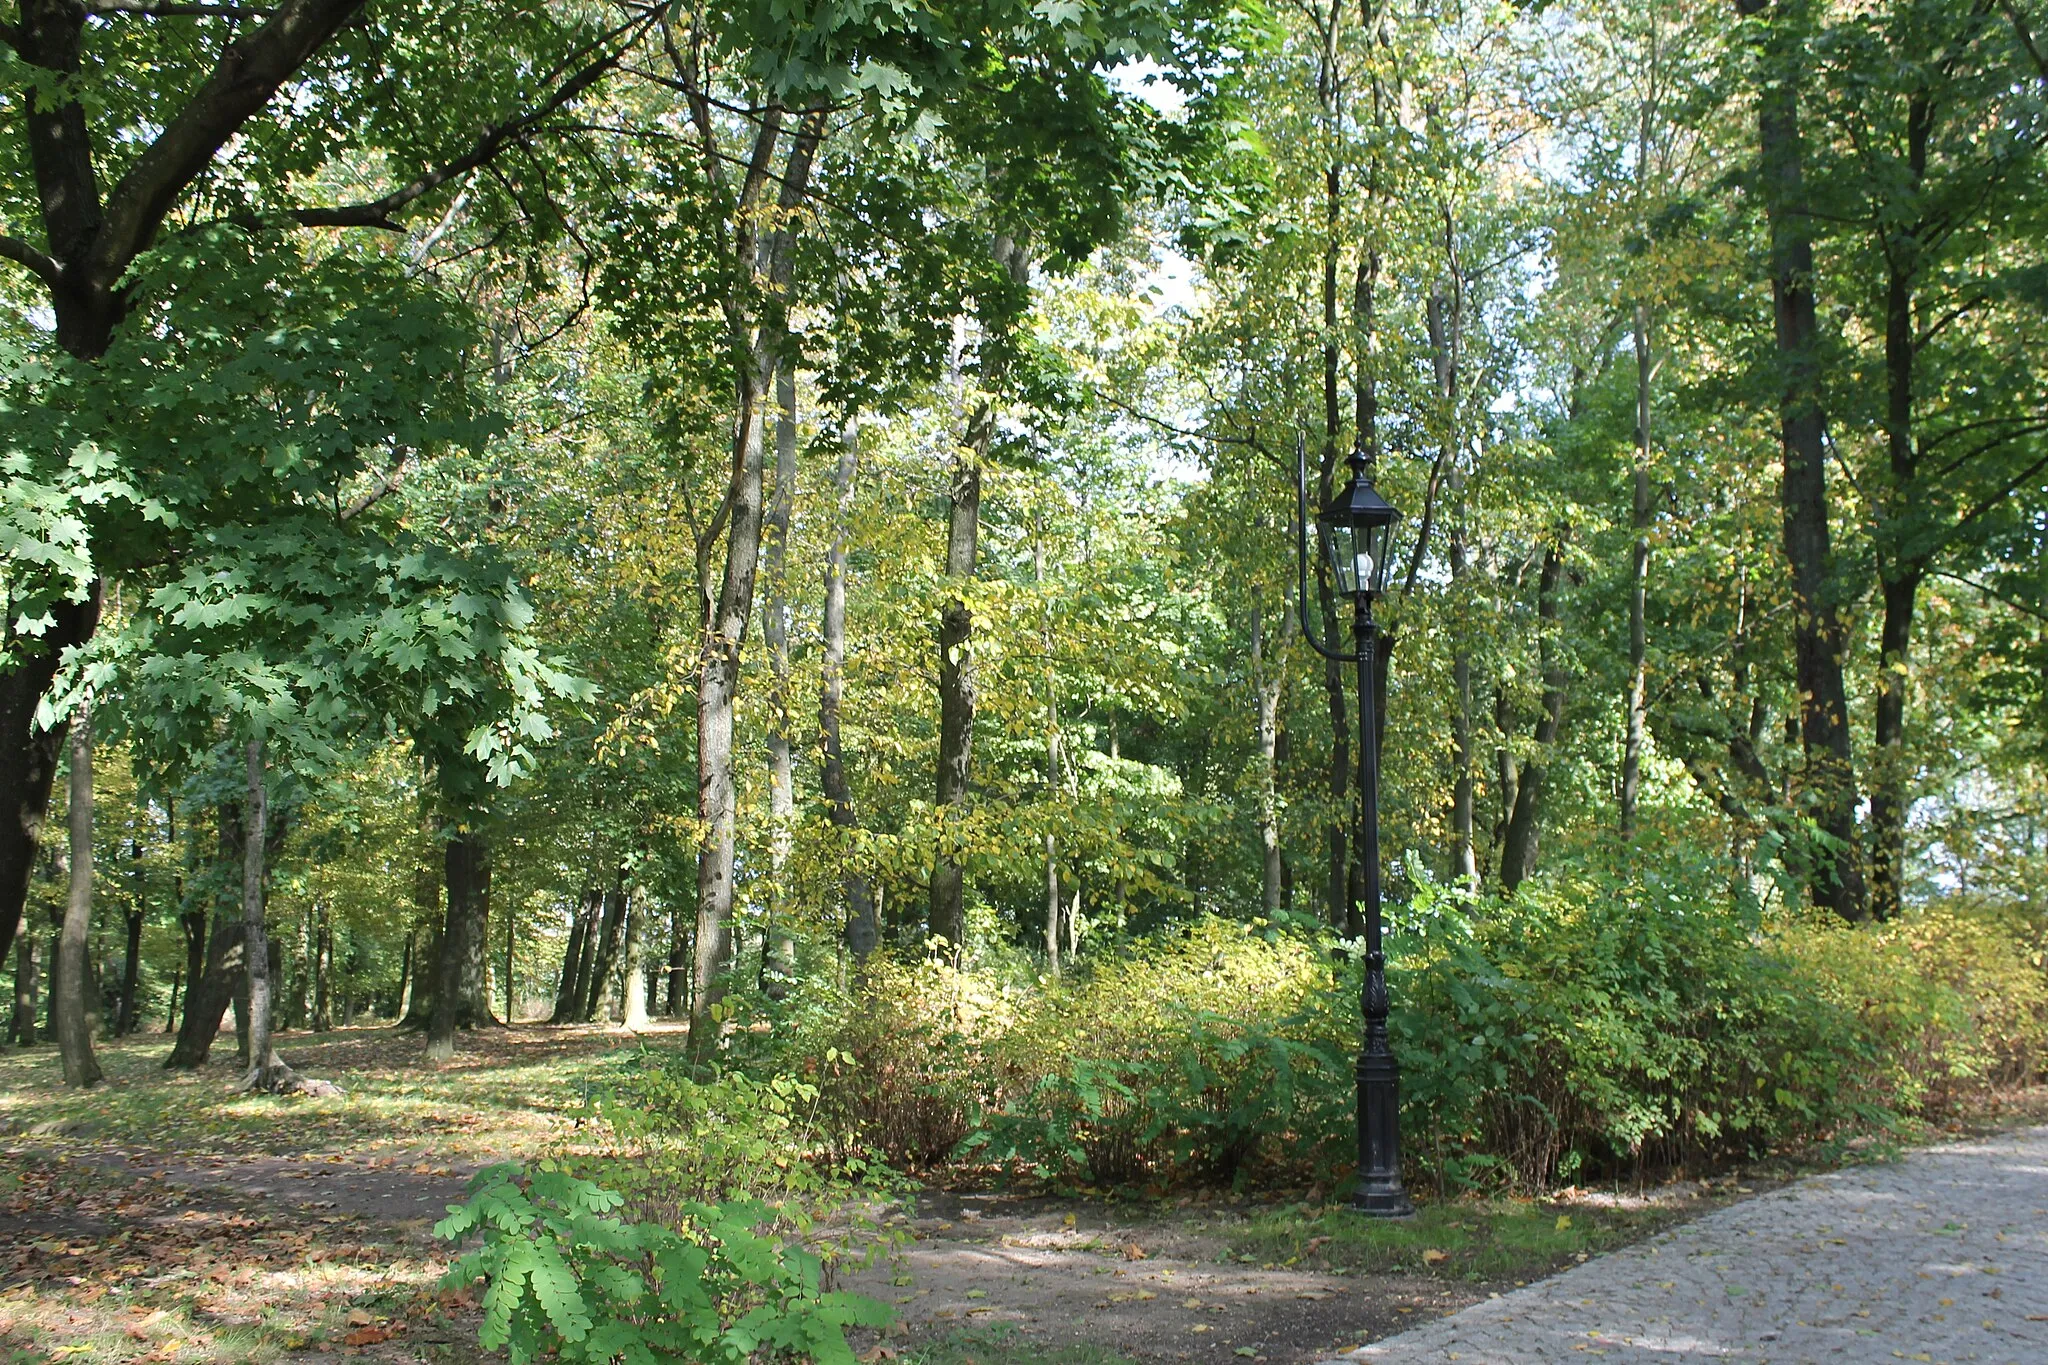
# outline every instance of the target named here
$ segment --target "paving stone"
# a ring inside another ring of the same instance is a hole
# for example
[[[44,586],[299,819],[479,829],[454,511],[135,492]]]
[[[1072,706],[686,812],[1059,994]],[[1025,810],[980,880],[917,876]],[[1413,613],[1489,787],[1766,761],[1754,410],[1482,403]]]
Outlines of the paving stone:
[[[1722,1210],[1554,1277],[1351,1353],[1331,1365],[1531,1365],[1596,1358],[1633,1364],[1721,1361],[1758,1365],[1895,1361],[2048,1365],[2048,1126],[1914,1153],[1892,1164],[1859,1167],[1816,1177]]]

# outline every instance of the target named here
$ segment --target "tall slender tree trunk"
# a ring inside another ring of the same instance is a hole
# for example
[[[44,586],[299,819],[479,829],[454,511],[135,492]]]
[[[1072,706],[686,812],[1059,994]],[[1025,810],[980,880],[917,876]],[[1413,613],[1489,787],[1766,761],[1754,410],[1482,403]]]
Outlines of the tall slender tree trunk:
[[[139,906],[125,913],[125,941],[123,983],[120,1004],[115,1023],[115,1036],[124,1036],[137,1030],[140,1020],[139,998],[142,932],[146,915]]]
[[[1259,804],[1258,827],[1261,856],[1262,908],[1269,917],[1281,911],[1285,900],[1279,824],[1278,760],[1279,706],[1285,671],[1277,651],[1267,648],[1263,605],[1254,594],[1250,614],[1250,663],[1256,703],[1256,741],[1259,758]]]
[[[643,889],[631,895],[624,932],[624,953],[621,1022],[623,1027],[634,1032],[643,1032],[648,1028],[646,943],[650,909]]]
[[[586,983],[582,1014],[583,1020],[609,1022],[608,991],[618,956],[618,951],[628,905],[621,867],[612,889],[603,893],[603,911],[597,946]]]
[[[1045,791],[1048,807],[1057,800],[1060,793],[1061,738],[1051,605],[1043,597],[1045,572],[1044,553],[1044,528],[1041,521],[1033,538],[1033,579],[1042,596],[1040,646],[1045,663],[1043,679],[1046,699],[1045,762]],[[1049,974],[1056,979],[1061,975],[1061,927],[1063,896],[1059,865],[1059,842],[1051,820],[1043,833],[1043,861],[1045,885],[1043,942]]]
[[[333,929],[328,906],[323,902],[317,908],[318,923],[315,936],[312,1028],[319,1033],[333,1030],[333,1015],[331,1006],[333,957]]]
[[[1882,254],[1887,270],[1887,312],[1885,350],[1887,385],[1887,444],[1892,497],[1889,544],[1881,544],[1877,566],[1884,606],[1874,723],[1874,757],[1871,802],[1871,914],[1879,920],[1891,920],[1901,912],[1907,861],[1906,828],[1911,799],[1905,742],[1911,636],[1918,591],[1928,567],[1926,552],[1911,544],[1919,501],[1919,452],[1914,429],[1918,349],[1916,288],[1923,263],[1918,226],[1892,235]],[[1907,101],[1906,148],[1912,203],[1924,182],[1935,110],[1925,90],[1914,90]]]
[[[577,990],[577,978],[590,918],[587,903],[593,893],[587,890],[571,916],[569,932],[565,945],[554,1004],[549,1023],[559,1024],[573,1021],[577,1012],[575,1004],[581,997]]]
[[[685,1012],[688,971],[688,932],[685,914],[681,906],[671,910],[670,927],[670,944],[666,964],[667,981],[664,1006],[665,1015],[672,1018],[679,1017]]]
[[[788,931],[785,880],[792,841],[794,814],[789,640],[791,631],[791,603],[788,588],[788,549],[797,475],[797,374],[793,363],[778,368],[775,486],[764,526],[767,588],[762,619],[763,640],[769,657],[771,681],[768,734],[770,819],[769,872],[759,985],[772,1000],[786,994],[786,981],[794,969],[794,945]]]
[[[1538,607],[1543,694],[1535,730],[1536,752],[1520,767],[1514,803],[1503,841],[1500,875],[1502,889],[1510,894],[1535,871],[1540,839],[1542,799],[1550,753],[1556,743],[1564,710],[1566,681],[1554,639],[1559,613],[1557,594],[1562,571],[1562,550],[1554,543],[1546,547],[1539,576]]]
[[[411,996],[401,1017],[406,1027],[429,1028],[436,1001],[440,971],[442,931],[445,916],[442,891],[445,874],[445,855],[439,818],[423,802],[420,817],[422,844],[426,852],[414,869],[413,896],[419,942],[414,948]]]
[[[247,785],[244,808],[242,904],[244,920],[245,970],[248,983],[249,1071],[242,1083],[244,1089],[268,1091],[276,1088],[282,1066],[273,1048],[273,970],[265,922],[267,826],[267,789],[264,741],[252,738],[245,746]]]
[[[493,1010],[489,960],[489,931],[492,863],[489,839],[477,829],[466,827],[455,837],[468,845],[461,863],[461,874],[468,880],[462,898],[467,922],[463,936],[457,1022],[464,1029],[499,1025]],[[451,902],[457,897],[452,884],[447,891]]]
[[[765,401],[787,343],[786,293],[792,276],[795,235],[825,117],[822,108],[806,112],[785,160],[775,228],[763,239],[753,222],[744,222],[736,239],[737,265],[752,276],[750,285],[725,301],[728,339],[735,362],[736,403],[732,466],[725,499],[725,562],[716,599],[710,598],[708,568],[699,575],[700,610],[705,626],[698,664],[698,818],[703,831],[698,860],[694,989],[686,1050],[695,1061],[708,1060],[719,1034],[710,1009],[723,997],[733,956],[736,791],[733,767],[734,719],[742,646],[750,618],[762,540],[763,429]],[[752,165],[769,167],[781,133],[781,110],[775,110],[757,129]],[[742,194],[741,217],[752,218],[757,208],[745,199],[765,185],[751,176]],[[700,97],[696,114],[700,129],[709,129],[709,117]],[[757,311],[750,298],[759,286],[769,302]],[[700,550],[699,565],[707,564],[709,541]]]
[[[841,873],[839,883],[845,919],[845,942],[857,965],[865,962],[878,942],[880,930],[873,893],[865,876],[857,870],[849,843],[859,827],[843,757],[841,726],[844,686],[846,635],[846,572],[859,461],[858,421],[848,417],[833,475],[834,505],[832,532],[824,563],[821,626],[823,661],[818,715],[822,744],[820,780],[829,818],[840,839]]]
[[[1450,533],[1450,572],[1454,613],[1462,610],[1461,591],[1466,572],[1464,477],[1457,463],[1462,305],[1449,309],[1441,287],[1431,291],[1426,304],[1426,324],[1430,343],[1438,413],[1438,463],[1448,471],[1455,498]],[[1474,840],[1475,786],[1472,722],[1471,654],[1465,630],[1453,627],[1453,644],[1451,853],[1450,864],[1453,878],[1468,889],[1477,886],[1478,872]]]
[[[469,940],[477,919],[469,902],[475,889],[477,844],[470,831],[459,828],[449,834],[444,843],[443,860],[446,903],[441,938],[441,949],[436,966],[437,983],[428,1033],[427,1060],[439,1065],[453,1059],[455,1035],[460,1024],[465,968],[470,956]]]
[[[1653,360],[1650,309],[1639,302],[1634,309],[1633,339],[1636,364],[1636,413],[1635,456],[1632,474],[1632,528],[1634,532],[1631,567],[1629,610],[1629,686],[1626,707],[1624,754],[1620,799],[1620,834],[1625,841],[1634,837],[1647,729],[1647,637],[1646,614],[1652,516],[1650,475]]]
[[[38,989],[41,967],[39,959],[37,935],[24,924],[17,934],[13,1013],[9,1029],[9,1041],[24,1047],[34,1046],[38,1040]],[[25,922],[28,914],[24,908],[19,917]]]
[[[0,960],[4,960],[22,918],[47,816],[51,788],[65,740],[64,725],[44,729],[36,720],[37,710],[56,673],[64,649],[88,642],[97,626],[101,602],[97,583],[85,602],[57,604],[51,611],[54,623],[38,642],[24,642],[22,648],[38,647],[48,652],[28,654],[0,676]]]
[[[1828,844],[1817,852],[1810,894],[1815,904],[1856,923],[1867,916],[1868,905],[1856,819],[1857,791],[1847,714],[1844,660],[1848,644],[1838,611],[1826,485],[1826,417],[1821,381],[1812,226],[1804,184],[1798,85],[1808,74],[1802,7],[1766,0],[1737,0],[1738,13],[1746,17],[1764,16],[1760,52],[1763,68],[1759,100],[1759,176],[1769,233],[1775,328],[1780,371],[1783,543],[1792,578],[1795,644],[1795,685],[1801,703],[1800,732],[1805,759],[1804,796]]]
[[[1326,896],[1330,923],[1350,937],[1363,931],[1353,891],[1349,831],[1352,825],[1350,726],[1343,664],[1325,658],[1323,681],[1331,734],[1331,751],[1328,783],[1332,810],[1326,832],[1327,873]],[[1324,339],[1322,351],[1323,437],[1318,463],[1317,499],[1319,507],[1331,498],[1340,457],[1341,415],[1339,383],[1341,360],[1338,299],[1342,170],[1335,158],[1325,169],[1325,231],[1321,284]],[[1316,584],[1324,630],[1341,630],[1329,576],[1327,535],[1319,522],[1316,528]],[[1338,115],[1336,56],[1326,43],[1319,79],[1319,92],[1333,137]],[[1330,29],[1334,35],[1336,20],[1333,12]],[[1354,317],[1354,331],[1364,320]]]
[[[958,846],[958,824],[969,802],[978,693],[972,642],[973,617],[964,596],[955,596],[942,611],[939,633],[940,734],[935,786],[940,819],[939,845],[930,882],[929,933],[947,946],[945,950],[955,966],[961,962],[966,945],[965,874]],[[1005,377],[1003,365],[992,360],[984,365],[981,381],[985,391],[971,419],[951,473],[945,574],[962,583],[976,575],[983,471],[992,443],[996,422],[996,394]],[[1015,285],[1029,286],[1030,253],[1021,234],[997,233],[991,252]]]
[[[56,978],[53,988],[56,1010],[55,1031],[67,1085],[90,1088],[103,1076],[95,1055],[87,1016],[86,997],[93,887],[93,749],[91,713],[83,704],[72,722],[69,738],[70,763],[68,816],[70,851],[69,887],[56,958]]]

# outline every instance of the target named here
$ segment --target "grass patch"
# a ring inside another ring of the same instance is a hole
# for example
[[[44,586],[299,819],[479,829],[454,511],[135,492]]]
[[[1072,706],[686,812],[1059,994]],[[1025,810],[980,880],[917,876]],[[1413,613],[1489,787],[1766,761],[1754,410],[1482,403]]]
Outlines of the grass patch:
[[[279,1049],[296,1068],[340,1085],[345,1099],[286,1099],[238,1093],[232,1033],[214,1047],[214,1062],[196,1072],[169,1072],[161,1065],[171,1040],[147,1035],[97,1045],[107,1083],[84,1092],[67,1088],[53,1046],[0,1051],[0,1133],[153,1147],[172,1134],[185,1150],[277,1154],[346,1149],[354,1152],[429,1143],[443,1160],[484,1162],[536,1152],[594,1088],[610,1084],[637,1041],[597,1029],[483,1030],[459,1038],[455,1063],[438,1071],[426,1068],[421,1036],[385,1027],[278,1036]]]
[[[1598,1253],[1635,1241],[1680,1216],[1670,1208],[1619,1208],[1518,1200],[1464,1200],[1421,1205],[1412,1220],[1368,1219],[1347,1209],[1291,1207],[1255,1214],[1225,1234],[1229,1253],[1242,1262],[1366,1273],[1408,1273],[1484,1282],[1531,1280]]]

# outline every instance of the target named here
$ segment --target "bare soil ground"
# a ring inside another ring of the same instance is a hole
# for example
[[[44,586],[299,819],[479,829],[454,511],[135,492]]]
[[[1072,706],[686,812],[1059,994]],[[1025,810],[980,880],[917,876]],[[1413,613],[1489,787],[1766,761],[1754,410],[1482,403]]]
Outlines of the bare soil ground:
[[[913,1346],[968,1327],[1010,1329],[1026,1344],[1052,1349],[1088,1344],[1132,1359],[1228,1365],[1247,1358],[1282,1365],[1317,1360],[1486,1296],[1486,1286],[1416,1274],[1361,1275],[1238,1263],[1224,1238],[1188,1219],[1122,1218],[1098,1204],[930,1193],[919,1199],[913,1242],[895,1262],[847,1277],[846,1286],[895,1304],[901,1320],[891,1339]]]

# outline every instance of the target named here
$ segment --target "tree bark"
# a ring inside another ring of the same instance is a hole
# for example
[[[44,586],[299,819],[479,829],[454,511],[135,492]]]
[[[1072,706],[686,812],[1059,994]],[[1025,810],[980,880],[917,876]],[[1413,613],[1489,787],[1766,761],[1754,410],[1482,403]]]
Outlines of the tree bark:
[[[680,1017],[686,1012],[687,1004],[686,997],[688,973],[688,937],[685,914],[681,906],[671,910],[670,929],[670,945],[666,965],[667,982],[664,1005],[664,1014],[671,1018]]]
[[[438,978],[428,1032],[427,1060],[440,1065],[453,1059],[455,1035],[461,1021],[465,970],[471,955],[470,937],[477,919],[470,901],[476,885],[478,841],[470,831],[458,828],[446,838],[443,857],[446,902],[436,974]]]
[[[1857,792],[1847,715],[1844,663],[1847,642],[1838,611],[1826,485],[1826,414],[1822,394],[1811,219],[1804,185],[1798,83],[1806,74],[1807,58],[1799,11],[1771,0],[1737,0],[1738,13],[1750,18],[1768,11],[1760,46],[1765,69],[1759,94],[1759,180],[1769,231],[1775,330],[1781,380],[1780,429],[1783,464],[1781,495],[1784,552],[1791,570],[1795,623],[1795,686],[1801,701],[1800,734],[1805,760],[1804,795],[1827,842],[1817,853],[1810,898],[1851,923],[1866,918],[1868,906],[1856,819]]]
[[[465,881],[460,897],[466,920],[461,959],[460,992],[457,1003],[457,1027],[464,1029],[495,1026],[501,1022],[494,1013],[488,961],[491,875],[491,851],[487,837],[472,827],[465,827],[455,837],[467,847],[458,863],[445,863],[449,875],[459,874]],[[452,881],[446,891],[452,908],[459,897]]]
[[[794,810],[791,731],[790,662],[791,603],[788,588],[788,547],[797,475],[797,374],[793,362],[778,366],[775,483],[764,526],[767,589],[762,618],[762,633],[770,663],[769,732],[769,883],[766,896],[758,985],[770,999],[782,999],[794,967],[794,946],[784,922],[788,916],[784,885],[793,832]]]
[[[70,872],[68,893],[56,959],[55,1002],[55,1032],[67,1085],[90,1088],[103,1078],[95,1055],[87,1013],[86,998],[93,889],[93,826],[92,725],[90,712],[82,703],[69,731],[69,810]]]
[[[555,1024],[574,1022],[578,1014],[577,1005],[581,998],[577,982],[591,915],[586,903],[597,893],[587,890],[571,916],[570,928],[564,950],[554,1005],[549,1022]]]
[[[194,1069],[205,1064],[243,976],[245,927],[239,918],[223,913],[216,917],[214,929],[207,944],[204,972],[187,980],[184,1015],[176,1042],[164,1064],[167,1069]]]
[[[37,950],[38,942],[36,935],[24,925],[17,935],[14,1004],[8,1037],[9,1041],[24,1047],[34,1046],[38,1042],[37,999],[41,966]],[[24,922],[27,916],[25,909],[20,917]]]
[[[140,1020],[139,1004],[141,944],[145,913],[139,906],[125,913],[125,944],[122,995],[115,1023],[115,1036],[124,1036],[137,1030]]]
[[[1279,832],[1280,805],[1278,787],[1278,720],[1285,665],[1267,647],[1262,604],[1255,595],[1251,604],[1250,663],[1256,703],[1256,741],[1259,765],[1259,805],[1258,826],[1261,854],[1262,909],[1269,918],[1279,912],[1284,904],[1283,869]]]
[[[1562,570],[1562,554],[1555,543],[1546,547],[1539,576],[1538,605],[1541,670],[1544,688],[1535,733],[1536,751],[1520,768],[1513,807],[1504,837],[1500,875],[1503,892],[1511,895],[1520,883],[1535,872],[1540,836],[1542,794],[1551,750],[1557,740],[1565,704],[1566,677],[1557,659],[1555,638],[1558,615],[1557,591]]]
[[[243,1088],[269,1092],[278,1088],[280,1072],[289,1075],[274,1051],[272,1041],[273,973],[265,922],[267,823],[267,789],[264,741],[251,738],[246,745],[247,791],[244,804],[243,867],[242,900],[245,942],[245,970],[248,982],[248,1023],[250,1068],[242,1083]]]
[[[63,724],[46,730],[37,725],[36,712],[57,671],[64,651],[89,641],[100,614],[100,595],[96,587],[85,602],[59,604],[53,608],[54,626],[43,636],[44,651],[31,653],[31,641],[15,642],[24,655],[0,677],[0,960],[4,960],[27,904],[27,893],[41,847],[52,784],[66,735]]]
[[[586,1021],[609,1022],[609,987],[617,961],[620,939],[628,906],[622,871],[613,888],[602,893],[602,912],[597,946],[585,984],[582,1018]]]
[[[1634,532],[1631,565],[1629,612],[1629,674],[1619,820],[1621,837],[1626,841],[1634,837],[1647,730],[1647,635],[1646,616],[1652,510],[1650,475],[1653,359],[1650,310],[1640,302],[1634,309],[1633,341],[1636,363],[1636,421],[1634,466],[1632,472],[1632,528]]]
[[[875,901],[867,879],[857,871],[849,844],[859,825],[846,773],[841,738],[841,716],[844,686],[846,631],[846,572],[859,460],[858,424],[849,418],[844,429],[839,457],[834,468],[834,514],[831,540],[825,556],[821,629],[823,658],[819,710],[822,745],[820,780],[829,818],[839,837],[841,872],[839,883],[844,904],[846,944],[857,965],[865,962],[880,939]]]
[[[707,579],[699,576],[700,609],[705,628],[698,663],[698,817],[703,834],[697,865],[697,923],[692,1010],[686,1050],[694,1060],[708,1060],[719,1032],[709,1012],[723,996],[732,962],[736,796],[733,766],[734,712],[743,642],[749,622],[761,549],[764,401],[784,356],[788,335],[786,310],[798,221],[826,116],[821,108],[806,112],[785,160],[775,227],[761,239],[753,222],[766,178],[750,174],[741,195],[735,264],[751,278],[723,302],[736,389],[731,474],[727,485],[724,565],[716,600],[709,598]],[[751,166],[770,167],[781,132],[782,110],[773,107],[757,129]],[[711,139],[709,114],[699,96],[696,115],[712,175],[722,175]],[[764,308],[751,301],[757,288],[768,301]],[[700,547],[700,565],[710,546]]]
[[[929,934],[945,943],[952,963],[959,964],[966,938],[963,864],[949,844],[956,837],[953,824],[967,803],[971,780],[975,717],[978,703],[976,672],[972,655],[972,614],[965,600],[956,596],[943,607],[938,638],[940,731],[935,785],[940,845],[930,882]],[[972,579],[976,574],[982,464],[991,443],[995,419],[992,399],[984,399],[977,409],[951,471],[945,574],[955,580]]]
[[[331,919],[327,906],[323,903],[317,907],[317,927],[315,932],[312,1015],[311,1026],[315,1032],[327,1032],[333,1030],[333,1019],[331,1007],[331,982],[333,951],[333,936]]]
[[[624,933],[624,953],[621,1022],[623,1027],[634,1032],[645,1032],[649,1021],[647,1006],[647,976],[645,946],[649,911],[644,890],[630,896]]]

